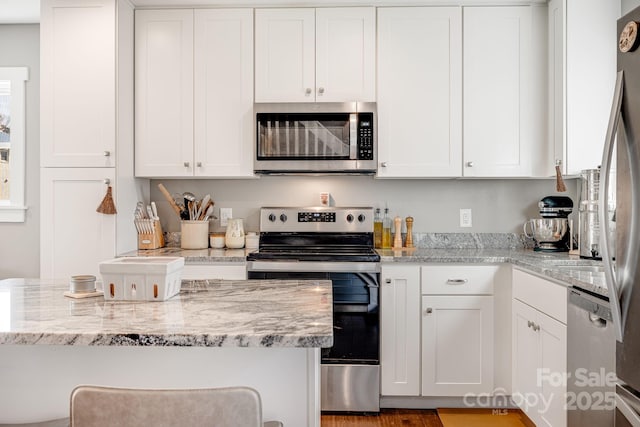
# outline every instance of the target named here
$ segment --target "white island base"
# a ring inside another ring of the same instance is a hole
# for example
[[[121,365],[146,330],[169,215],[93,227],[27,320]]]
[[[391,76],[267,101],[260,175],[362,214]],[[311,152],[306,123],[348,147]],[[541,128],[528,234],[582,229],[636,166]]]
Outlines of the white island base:
[[[279,420],[286,426],[320,427],[320,352],[319,348],[257,347],[159,347],[56,345],[0,345],[0,423],[25,423],[68,417],[70,393],[78,384],[148,388],[199,388],[233,386],[251,386],[261,394],[264,420]]]

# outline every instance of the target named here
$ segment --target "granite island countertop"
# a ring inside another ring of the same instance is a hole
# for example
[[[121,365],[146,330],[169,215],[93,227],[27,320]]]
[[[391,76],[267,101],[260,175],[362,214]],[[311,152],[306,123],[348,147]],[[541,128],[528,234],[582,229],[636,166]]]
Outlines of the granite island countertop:
[[[400,250],[386,249],[378,249],[382,263],[461,263],[465,264],[484,263],[507,263],[560,282],[568,286],[575,286],[608,298],[608,292],[604,276],[602,261],[582,259],[576,255],[570,255],[565,252],[556,253],[546,252],[536,252],[530,249],[498,249],[486,248],[470,249],[448,248],[444,249],[424,248],[404,248]],[[594,267],[593,271],[583,270],[585,266]]]
[[[0,344],[88,345],[93,346],[184,346],[209,347],[329,347],[333,345],[332,291],[330,281],[266,280],[227,281],[220,280],[184,281],[179,294],[163,302],[125,301],[105,301],[102,296],[78,299],[63,296],[69,285],[38,279],[7,279],[0,281],[0,302],[5,312],[0,314]]]

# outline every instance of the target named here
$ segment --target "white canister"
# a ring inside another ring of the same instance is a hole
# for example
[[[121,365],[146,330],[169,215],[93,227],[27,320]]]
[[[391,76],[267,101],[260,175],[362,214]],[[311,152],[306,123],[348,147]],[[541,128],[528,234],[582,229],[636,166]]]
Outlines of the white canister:
[[[228,219],[228,223],[225,235],[225,244],[227,248],[237,249],[238,248],[243,248],[245,243],[245,235],[243,223],[243,219],[237,218],[231,218],[233,219]]]
[[[216,249],[224,248],[225,244],[225,235],[220,233],[211,233],[209,237],[210,244],[211,248],[218,248]]]
[[[246,236],[245,237],[245,247],[248,249],[257,249],[259,246],[259,237],[256,232],[247,232]]]
[[[208,248],[209,242],[209,221],[183,220],[185,221],[181,221],[181,249],[204,249]]]

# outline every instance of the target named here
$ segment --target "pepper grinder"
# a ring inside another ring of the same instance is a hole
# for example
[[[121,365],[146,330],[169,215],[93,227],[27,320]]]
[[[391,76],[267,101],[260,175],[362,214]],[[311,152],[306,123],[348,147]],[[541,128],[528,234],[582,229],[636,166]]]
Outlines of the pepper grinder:
[[[405,219],[407,231],[406,232],[406,242],[405,247],[410,248],[414,247],[413,243],[412,234],[413,221],[414,221],[413,217],[410,216]]]
[[[402,248],[402,238],[401,234],[402,224],[402,219],[398,216],[397,215],[394,219],[395,227],[395,231],[393,247],[394,249],[398,249]]]

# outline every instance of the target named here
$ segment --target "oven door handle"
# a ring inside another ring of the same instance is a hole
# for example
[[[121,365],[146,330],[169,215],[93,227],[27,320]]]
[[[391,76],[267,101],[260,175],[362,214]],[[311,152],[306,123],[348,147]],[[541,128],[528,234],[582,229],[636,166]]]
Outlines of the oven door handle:
[[[376,262],[335,262],[289,261],[247,261],[247,271],[252,272],[336,272],[359,273],[376,273],[380,272],[380,265]]]

